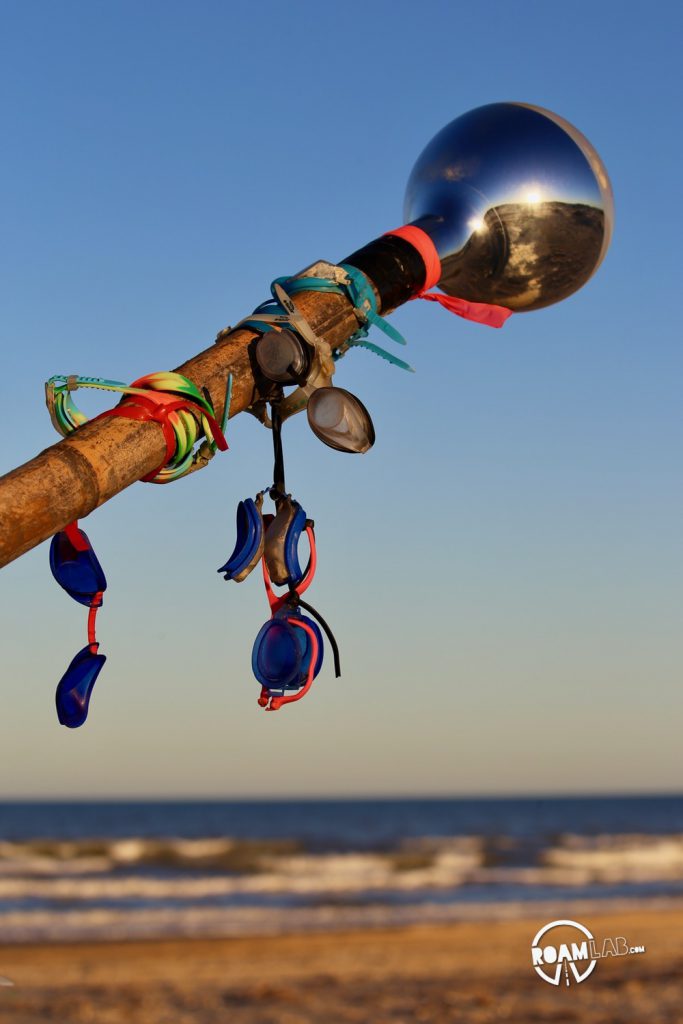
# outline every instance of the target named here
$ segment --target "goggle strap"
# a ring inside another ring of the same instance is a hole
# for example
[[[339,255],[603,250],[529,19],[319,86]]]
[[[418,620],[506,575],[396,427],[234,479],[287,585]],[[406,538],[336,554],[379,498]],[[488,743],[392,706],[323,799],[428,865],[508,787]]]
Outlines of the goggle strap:
[[[340,657],[340,653],[336,639],[329,625],[320,613],[311,605],[299,598],[298,605],[308,612],[315,618],[322,628],[326,635],[330,644],[333,654],[335,670],[335,678],[341,678]]]
[[[306,525],[306,532],[310,546],[310,558],[304,576],[299,584],[291,588],[288,593],[279,596],[274,593],[270,576],[266,563],[265,557],[262,558],[262,572],[267,596],[272,614],[281,609],[294,594],[297,598],[308,589],[314,578],[317,566],[317,558],[314,528],[310,525]]]
[[[273,479],[273,490],[282,495],[286,494],[285,481],[284,456],[283,450],[281,433],[282,425],[278,403],[275,402],[271,404],[271,417],[274,458]]]
[[[99,646],[96,639],[96,621],[97,613],[102,604],[102,592],[98,592],[93,597],[89,612],[87,625],[88,641],[92,653],[96,653]]]
[[[91,550],[91,546],[84,537],[78,526],[78,520],[76,520],[64,527],[63,531],[74,550],[81,552]]]

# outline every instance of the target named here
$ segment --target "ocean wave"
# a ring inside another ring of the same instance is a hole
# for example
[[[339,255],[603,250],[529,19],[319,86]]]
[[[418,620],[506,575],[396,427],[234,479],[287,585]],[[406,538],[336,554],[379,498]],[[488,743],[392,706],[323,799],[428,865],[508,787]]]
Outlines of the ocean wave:
[[[132,912],[107,909],[26,912],[15,912],[2,917],[2,941],[7,943],[103,941],[165,938],[214,938],[278,934],[308,931],[333,931],[360,928],[377,928],[445,923],[472,920],[494,921],[529,919],[540,921],[553,919],[557,913],[557,904],[552,902],[529,903],[517,900],[492,903],[458,904],[421,903],[407,906],[383,904],[344,907],[326,906],[288,909],[251,907],[236,909],[195,908],[181,911],[166,909]],[[647,908],[653,910],[669,910],[683,907],[683,898],[638,900],[620,898],[580,900],[573,904],[572,911],[579,919],[599,913],[616,913]]]
[[[44,839],[22,842],[0,841],[0,874],[7,874],[17,869],[23,872],[44,873],[64,873],[69,870],[100,871],[122,866],[142,865],[180,869],[224,870],[239,873],[247,873],[258,870],[264,858],[290,855],[302,849],[302,844],[292,839],[259,840],[224,838],[203,838],[195,839],[130,837],[121,839],[85,839],[66,841]]]
[[[384,849],[373,851],[320,852],[306,851],[301,843],[293,840],[255,840],[226,838],[166,839],[127,838],[56,841],[0,842],[0,899],[31,889],[37,894],[61,888],[67,898],[82,898],[77,894],[122,890],[164,893],[169,885],[177,892],[307,892],[339,890],[440,888],[466,884],[570,885],[683,880],[683,835],[649,835],[635,834],[589,836],[567,834],[523,847],[511,836],[424,837],[400,841]]]
[[[239,874],[208,872],[188,876],[182,873],[164,876],[137,873],[61,872],[54,864],[51,878],[46,871],[0,874],[0,901],[22,899],[85,901],[103,899],[204,899],[214,896],[278,893],[313,895],[389,890],[398,891],[434,888],[451,888],[463,884],[481,861],[478,851],[444,849],[422,858],[408,851],[393,855],[371,854],[340,854],[294,855],[260,859],[258,871]]]
[[[557,845],[543,850],[540,859],[543,866],[569,874],[574,873],[591,882],[604,883],[662,881],[683,879],[683,835],[658,836],[635,834],[593,836],[564,835]]]
[[[398,840],[378,850],[314,851],[292,840],[216,838],[143,838],[0,841],[0,942],[199,935],[221,936],[323,928],[367,927],[514,914],[520,916],[520,906],[537,909],[545,901],[571,901],[572,909],[589,899],[599,903],[630,896],[646,902],[658,897],[676,901],[683,893],[683,835],[562,835],[522,841],[512,836],[424,837]]]

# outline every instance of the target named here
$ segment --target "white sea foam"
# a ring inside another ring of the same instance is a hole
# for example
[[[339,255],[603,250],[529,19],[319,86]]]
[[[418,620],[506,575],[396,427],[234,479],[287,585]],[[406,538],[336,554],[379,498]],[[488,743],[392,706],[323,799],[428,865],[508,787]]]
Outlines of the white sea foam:
[[[655,836],[639,835],[562,836],[544,848],[520,846],[513,837],[427,837],[404,841],[385,851],[302,852],[294,842],[222,838],[85,840],[70,842],[0,842],[0,935],[1,941],[170,935],[224,935],[311,928],[349,927],[507,914],[510,906],[538,908],[538,898],[554,887],[572,895],[572,907],[601,890],[611,897],[631,891],[642,899],[667,892],[670,900],[683,891],[683,835]],[[605,906],[604,895],[595,905]]]
[[[367,891],[407,891],[428,888],[450,888],[464,883],[480,860],[479,853],[445,849],[435,854],[432,861],[424,866],[405,869],[401,860],[396,861],[391,855],[355,853],[281,856],[276,858],[263,858],[261,871],[241,875],[216,872],[203,872],[200,876],[177,873],[170,877],[136,874],[55,872],[50,878],[35,872],[0,876],[0,900],[27,898],[54,900],[90,901],[106,899],[161,899],[189,900],[231,895],[284,894],[312,895],[361,893]]]

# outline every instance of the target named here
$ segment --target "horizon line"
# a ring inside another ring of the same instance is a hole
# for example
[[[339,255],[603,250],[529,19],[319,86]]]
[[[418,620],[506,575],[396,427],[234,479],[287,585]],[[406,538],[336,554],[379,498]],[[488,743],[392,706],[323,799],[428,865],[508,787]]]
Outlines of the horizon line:
[[[126,803],[131,804],[162,803],[259,803],[330,802],[422,801],[426,802],[492,800],[560,800],[585,799],[683,798],[683,790],[648,789],[644,790],[548,791],[477,792],[473,793],[391,793],[335,794],[323,793],[228,795],[206,794],[110,794],[26,795],[20,796],[0,795],[0,804],[35,803]]]

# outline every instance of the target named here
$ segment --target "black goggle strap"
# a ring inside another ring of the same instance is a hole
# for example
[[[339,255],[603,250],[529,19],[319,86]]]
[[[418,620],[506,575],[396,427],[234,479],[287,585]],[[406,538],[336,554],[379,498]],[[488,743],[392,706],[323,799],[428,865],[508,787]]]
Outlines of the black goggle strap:
[[[340,654],[337,642],[329,625],[320,613],[311,605],[297,596],[296,604],[304,609],[314,617],[322,628],[326,635],[331,647],[333,654],[335,670],[335,678],[341,677],[340,658]]]
[[[282,424],[278,401],[271,403],[271,416],[273,443],[274,458],[273,479],[273,486],[271,490],[271,497],[275,500],[286,495],[285,482],[284,456],[283,452],[281,432]]]

